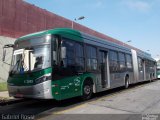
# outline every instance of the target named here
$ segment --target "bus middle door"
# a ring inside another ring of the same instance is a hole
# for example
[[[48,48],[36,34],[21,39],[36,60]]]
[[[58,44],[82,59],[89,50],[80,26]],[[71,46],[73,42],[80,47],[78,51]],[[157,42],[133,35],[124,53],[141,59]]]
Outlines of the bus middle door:
[[[108,84],[107,81],[107,51],[100,50],[99,53],[99,60],[100,64],[99,62],[100,66],[98,67],[100,67],[101,77],[101,84],[102,88],[106,88]]]

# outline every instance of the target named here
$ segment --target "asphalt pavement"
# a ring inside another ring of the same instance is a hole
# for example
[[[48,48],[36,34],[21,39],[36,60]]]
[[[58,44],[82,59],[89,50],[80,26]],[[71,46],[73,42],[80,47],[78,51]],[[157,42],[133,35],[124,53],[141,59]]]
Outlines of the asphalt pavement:
[[[54,118],[54,119],[58,119],[69,120],[69,119],[80,120],[90,119],[92,120],[105,119],[109,120],[107,119],[113,120],[111,119],[118,120],[160,120],[160,81],[156,81],[154,82],[137,85],[126,90],[122,90],[119,92],[113,93],[109,95],[104,95],[104,96],[92,101],[87,102],[83,104],[72,107],[71,108],[59,111],[51,110],[43,112],[45,113],[40,113],[46,115],[45,117],[41,117],[40,120],[46,120],[44,119],[50,120]]]
[[[10,104],[6,104],[2,106],[0,104],[0,119],[6,119],[8,114],[8,116],[13,118],[18,118],[27,120],[31,120],[35,119],[40,120],[92,120],[160,120],[160,80],[149,83],[149,82],[142,83],[137,85],[133,85],[127,89],[124,89],[124,87],[118,88],[100,93],[94,95],[92,99],[87,101],[81,101],[78,97],[76,98],[66,100],[62,101],[48,100],[40,100],[30,99],[19,102],[17,102]],[[7,97],[7,92],[2,93],[4,94],[0,93],[1,97],[3,94],[3,97]]]

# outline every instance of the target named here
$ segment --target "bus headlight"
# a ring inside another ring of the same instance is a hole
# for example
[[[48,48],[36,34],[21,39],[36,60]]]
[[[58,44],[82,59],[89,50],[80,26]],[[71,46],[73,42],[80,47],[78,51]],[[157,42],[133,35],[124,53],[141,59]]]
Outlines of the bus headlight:
[[[51,73],[47,74],[46,74],[36,79],[35,82],[36,84],[41,83],[48,80],[51,80]]]

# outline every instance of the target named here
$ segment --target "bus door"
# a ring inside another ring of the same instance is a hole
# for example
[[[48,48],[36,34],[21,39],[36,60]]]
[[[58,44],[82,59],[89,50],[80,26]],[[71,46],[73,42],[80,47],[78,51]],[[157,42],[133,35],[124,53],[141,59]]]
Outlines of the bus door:
[[[139,75],[139,80],[137,81],[143,81],[144,79],[144,71],[145,63],[143,59],[139,58],[138,57],[138,61]]]
[[[101,84],[102,88],[106,88],[108,84],[107,81],[107,53],[108,55],[107,51],[100,50],[99,53],[99,67],[101,74]]]

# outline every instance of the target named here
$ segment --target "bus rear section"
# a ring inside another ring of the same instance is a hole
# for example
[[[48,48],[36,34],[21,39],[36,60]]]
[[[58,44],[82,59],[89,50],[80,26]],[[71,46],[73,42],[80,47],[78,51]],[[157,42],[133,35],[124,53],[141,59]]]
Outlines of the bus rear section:
[[[152,59],[150,55],[142,51],[139,52],[138,50],[138,52],[132,49],[132,56],[133,62],[134,78],[134,82],[136,83],[146,81],[151,81],[157,78],[156,75],[156,63],[154,59],[153,58]]]

